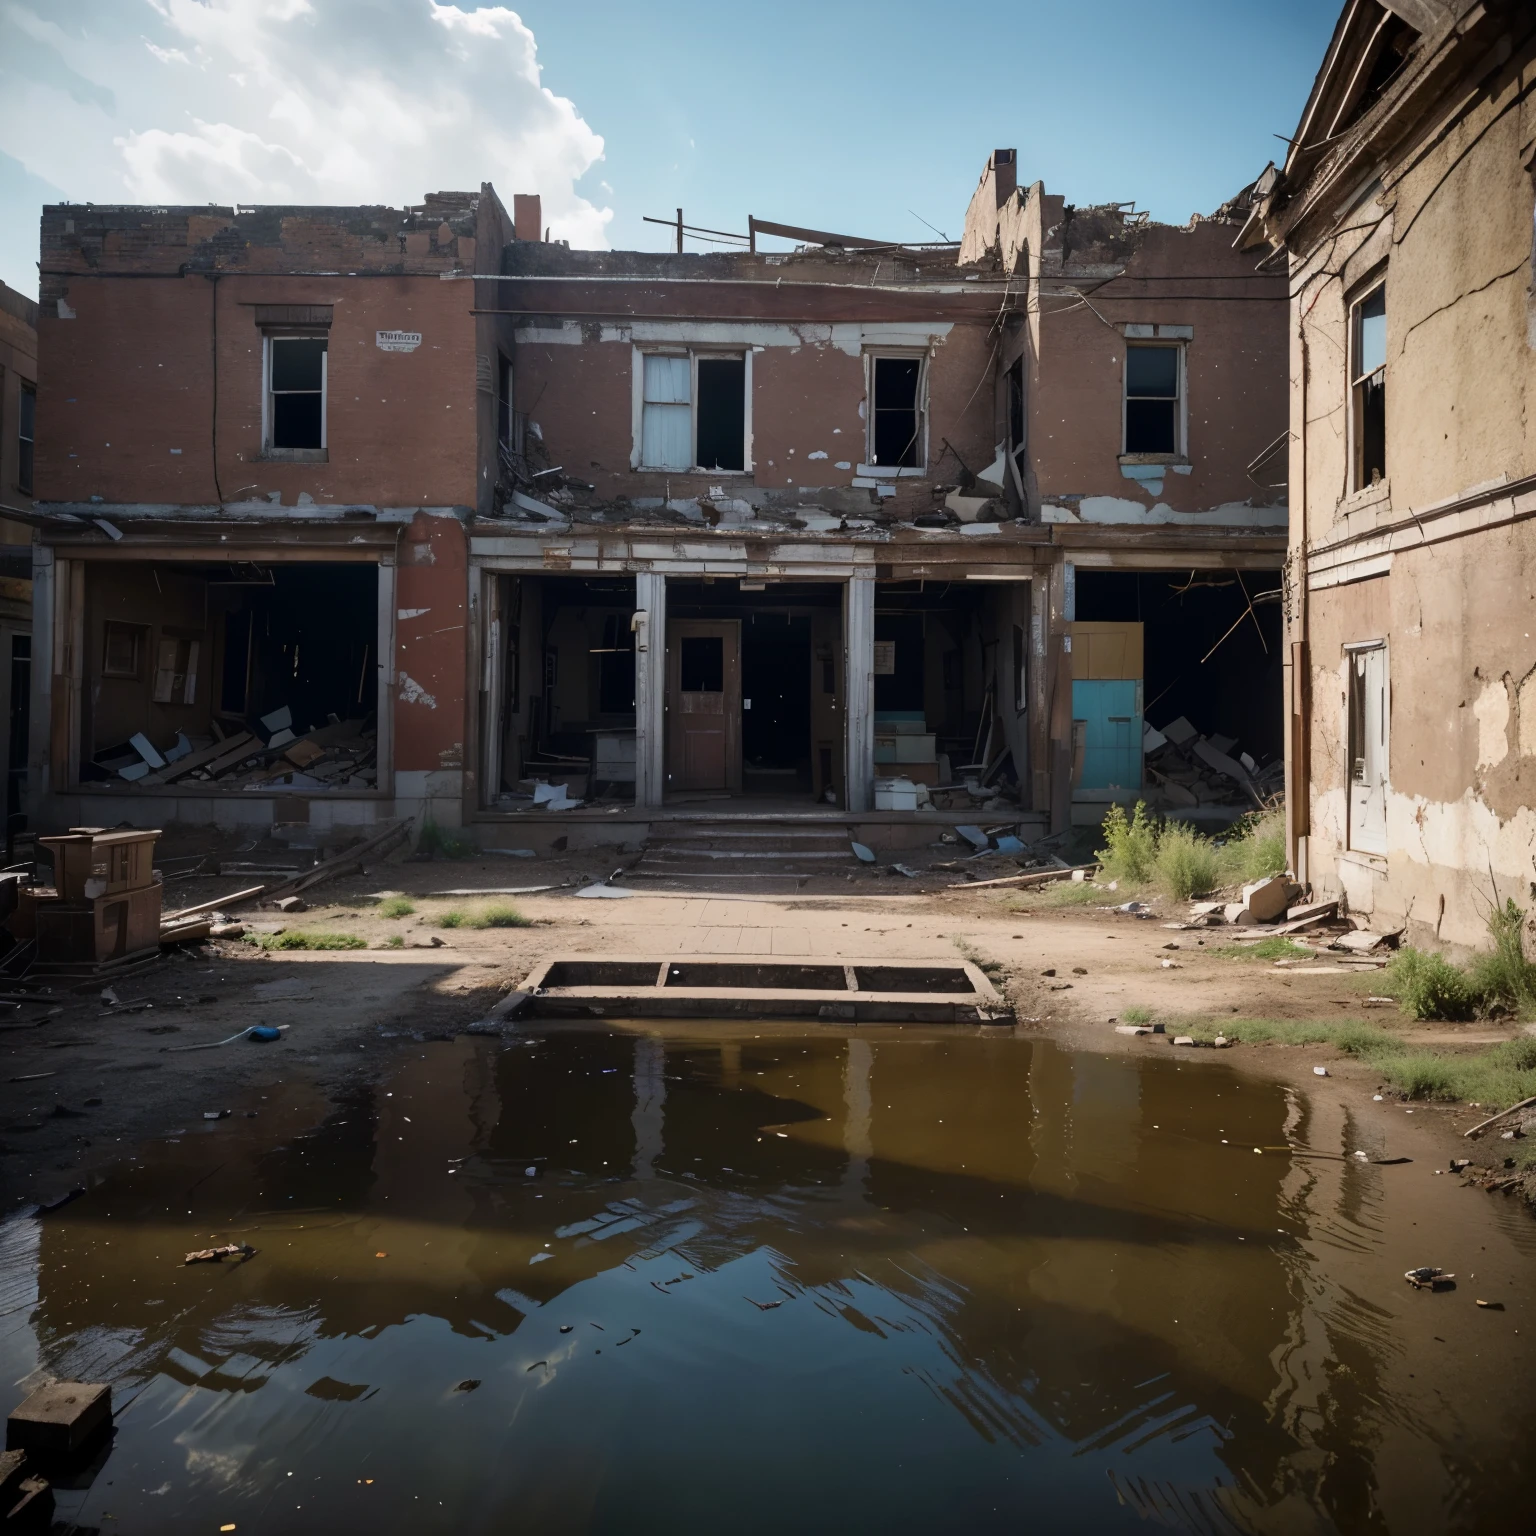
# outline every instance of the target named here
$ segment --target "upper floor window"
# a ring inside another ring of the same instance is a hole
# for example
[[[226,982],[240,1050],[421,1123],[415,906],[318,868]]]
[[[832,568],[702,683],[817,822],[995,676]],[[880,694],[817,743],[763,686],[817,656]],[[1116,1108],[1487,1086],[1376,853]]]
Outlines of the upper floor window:
[[[1123,452],[1128,455],[1141,454],[1176,456],[1183,454],[1183,348],[1176,344],[1129,344],[1126,355],[1123,425]]]
[[[868,464],[896,468],[921,468],[927,460],[923,416],[924,359],[921,355],[877,356],[871,358]]]
[[[23,382],[20,390],[18,432],[19,450],[17,476],[17,486],[20,491],[30,494],[33,490],[35,433],[36,391],[34,384]]]
[[[1385,368],[1387,340],[1385,286],[1382,282],[1351,306],[1350,362],[1352,463],[1352,489],[1361,490],[1386,478],[1385,431]]]
[[[497,431],[499,444],[512,447],[513,385],[512,362],[503,354],[498,354],[497,391]]]
[[[267,383],[265,448],[280,454],[292,452],[318,452],[327,448],[326,422],[328,343],[324,335],[267,335],[266,340],[266,371]]]
[[[748,354],[689,352],[641,353],[641,411],[638,467],[646,469],[728,471],[744,472],[748,465]]]

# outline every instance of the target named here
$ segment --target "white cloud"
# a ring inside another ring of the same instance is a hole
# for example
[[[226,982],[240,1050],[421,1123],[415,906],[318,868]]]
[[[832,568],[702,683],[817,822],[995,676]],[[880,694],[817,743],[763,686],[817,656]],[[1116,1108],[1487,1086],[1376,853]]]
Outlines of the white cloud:
[[[514,192],[541,193],[546,225],[576,246],[603,246],[610,213],[576,191],[575,183],[602,157],[603,145],[572,102],[543,86],[534,34],[509,7],[444,4],[434,0],[81,0],[0,0],[0,150],[75,200],[149,202],[417,203],[425,192],[494,183],[507,203]]]

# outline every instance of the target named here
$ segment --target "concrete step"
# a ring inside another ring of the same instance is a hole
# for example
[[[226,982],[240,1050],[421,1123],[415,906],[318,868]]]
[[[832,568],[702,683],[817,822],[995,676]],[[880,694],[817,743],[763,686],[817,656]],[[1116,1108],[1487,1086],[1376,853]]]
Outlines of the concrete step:
[[[647,843],[643,853],[646,861],[749,861],[780,864],[795,864],[812,861],[852,861],[854,856],[846,845],[838,849],[743,850]]]

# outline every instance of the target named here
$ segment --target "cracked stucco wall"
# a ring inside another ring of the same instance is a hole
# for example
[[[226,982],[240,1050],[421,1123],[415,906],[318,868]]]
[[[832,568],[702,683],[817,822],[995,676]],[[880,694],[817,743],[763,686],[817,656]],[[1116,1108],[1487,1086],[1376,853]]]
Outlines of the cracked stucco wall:
[[[1484,948],[1490,903],[1510,895],[1527,908],[1536,903],[1536,523],[1511,512],[1478,520],[1415,523],[1452,499],[1476,505],[1536,472],[1531,416],[1536,360],[1532,347],[1533,155],[1536,146],[1536,47],[1504,47],[1502,67],[1481,76],[1477,93],[1448,89],[1414,143],[1349,205],[1343,197],[1292,264],[1292,485],[1305,488],[1292,520],[1292,551],[1304,544],[1315,574],[1321,547],[1339,550],[1402,527],[1423,542],[1308,592],[1310,825],[1306,867],[1319,893],[1343,895],[1379,927],[1406,925],[1410,939],[1458,948]],[[1380,638],[1389,642],[1388,854],[1380,858],[1349,851],[1345,645]],[[1385,273],[1387,302],[1387,472],[1383,484],[1357,489],[1350,484],[1349,307]]]

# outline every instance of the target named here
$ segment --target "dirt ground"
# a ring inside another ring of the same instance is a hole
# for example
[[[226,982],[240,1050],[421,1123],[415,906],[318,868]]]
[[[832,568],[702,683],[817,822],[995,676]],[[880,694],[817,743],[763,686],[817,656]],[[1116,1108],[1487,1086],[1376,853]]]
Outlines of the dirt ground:
[[[254,926],[356,936],[367,948],[309,951],[263,950],[245,938],[184,946],[110,987],[22,984],[34,998],[0,1019],[0,1209],[59,1200],[131,1144],[221,1112],[259,1115],[262,1089],[301,1078],[329,1095],[388,1068],[417,1042],[462,1032],[548,955],[777,955],[856,959],[969,957],[992,967],[1017,1011],[1019,1032],[1048,1034],[1069,1045],[1108,1052],[1169,1052],[1173,1034],[1127,1038],[1113,1027],[1132,1006],[1169,1018],[1341,1019],[1377,1016],[1416,1042],[1473,1047],[1510,1037],[1513,1027],[1416,1025],[1371,998],[1375,973],[1301,972],[1233,952],[1220,930],[1173,930],[1176,909],[1139,916],[1086,905],[1062,907],[1003,888],[945,894],[938,874],[914,881],[865,869],[787,894],[641,894],[625,899],[582,899],[575,892],[626,862],[610,849],[545,857],[390,862],[318,888],[302,915],[241,908],[236,915]],[[1373,1070],[1326,1047],[1239,1046],[1227,1051],[1179,1049],[1192,1062],[1217,1061],[1350,1096],[1364,1118],[1388,1121],[1398,1142],[1409,1136],[1438,1167],[1468,1151],[1459,1134],[1482,1114],[1470,1108],[1377,1101]],[[168,887],[167,908],[186,907],[256,882],[254,876],[185,879]],[[452,914],[470,917],[493,903],[516,905],[528,927],[449,926]],[[204,1050],[253,1024],[288,1026],[275,1044],[240,1039]],[[378,904],[388,894],[407,897],[415,911],[388,919]],[[557,888],[512,896],[497,893],[536,885]]]

